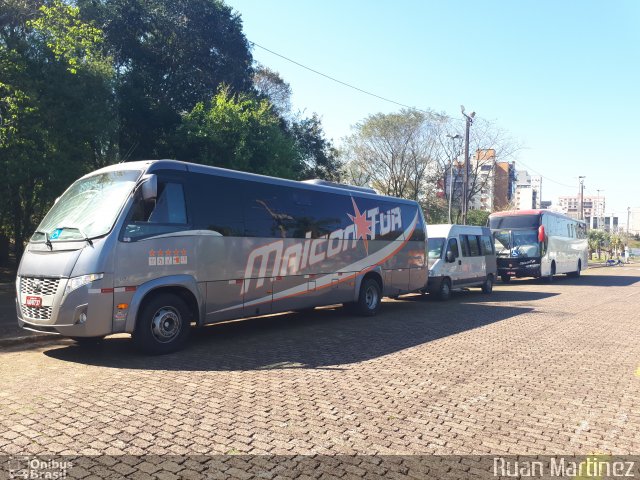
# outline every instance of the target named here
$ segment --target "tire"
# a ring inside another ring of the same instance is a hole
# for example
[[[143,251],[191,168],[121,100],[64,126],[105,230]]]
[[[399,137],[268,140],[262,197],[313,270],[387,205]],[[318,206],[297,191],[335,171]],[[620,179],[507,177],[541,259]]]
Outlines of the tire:
[[[487,277],[481,288],[482,289],[482,293],[486,294],[490,294],[492,293],[494,280],[493,279],[493,275],[489,274]]]
[[[443,278],[439,288],[437,292],[437,296],[438,300],[443,301],[445,301],[449,299],[451,295],[451,282],[449,278]]]
[[[358,300],[355,304],[355,312],[363,316],[374,316],[380,310],[382,295],[380,284],[374,278],[365,278],[361,284]]]
[[[551,266],[550,273],[546,278],[547,282],[549,283],[553,283],[553,278],[556,273],[556,267],[555,262],[552,262]]]
[[[581,273],[581,260],[578,260],[577,269],[576,271],[572,272],[571,272],[567,275],[574,278],[576,278],[580,277]]]
[[[502,274],[500,278],[503,283],[509,283],[511,280],[511,276],[506,274]]]
[[[133,337],[136,347],[145,353],[153,355],[160,355],[176,351],[182,348],[187,341],[190,331],[190,320],[192,315],[184,301],[178,295],[168,293],[151,297],[143,306],[138,315]]]

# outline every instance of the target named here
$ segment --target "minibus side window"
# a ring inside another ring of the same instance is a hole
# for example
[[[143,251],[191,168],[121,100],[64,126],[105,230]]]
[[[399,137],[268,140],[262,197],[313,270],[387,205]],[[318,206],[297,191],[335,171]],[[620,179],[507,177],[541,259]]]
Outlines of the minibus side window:
[[[188,223],[183,185],[176,182],[166,182],[158,184],[158,196],[155,202],[145,202],[139,192],[136,193],[129,218],[127,222],[123,236],[125,241],[129,241],[166,233],[184,230]]]

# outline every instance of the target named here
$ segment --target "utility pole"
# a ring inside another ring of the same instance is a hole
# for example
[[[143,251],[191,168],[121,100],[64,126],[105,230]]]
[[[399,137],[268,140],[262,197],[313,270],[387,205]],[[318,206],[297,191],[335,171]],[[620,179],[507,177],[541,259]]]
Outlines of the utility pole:
[[[579,176],[580,188],[580,220],[584,220],[584,180],[585,176]]]
[[[446,134],[452,141],[452,152],[450,160],[449,171],[449,183],[448,214],[448,218],[449,224],[453,223],[451,214],[452,212],[452,204],[454,184],[453,177],[453,161],[456,156],[456,140],[460,140],[463,138],[458,134],[454,135]]]
[[[469,146],[470,128],[473,122],[473,118],[475,117],[475,111],[468,115],[465,113],[465,109],[463,105],[461,105],[461,111],[466,120],[465,137],[465,146],[464,153],[465,157],[464,160],[465,164],[463,188],[462,217],[462,224],[467,225],[467,218],[469,195],[469,173],[470,169]]]
[[[630,207],[628,207],[627,210],[627,238],[629,238],[630,228]]]

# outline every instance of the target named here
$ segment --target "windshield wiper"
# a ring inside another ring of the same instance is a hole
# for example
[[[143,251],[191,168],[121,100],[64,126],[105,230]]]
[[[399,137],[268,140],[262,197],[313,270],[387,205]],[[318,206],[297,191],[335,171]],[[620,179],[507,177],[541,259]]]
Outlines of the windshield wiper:
[[[93,242],[92,241],[83,231],[83,230],[77,227],[59,227],[54,230],[73,230],[78,231],[85,241],[91,246],[93,246]]]
[[[52,252],[52,244],[50,240],[47,232],[41,231],[37,231],[37,230],[33,233],[39,234],[43,234],[45,237],[45,244]]]

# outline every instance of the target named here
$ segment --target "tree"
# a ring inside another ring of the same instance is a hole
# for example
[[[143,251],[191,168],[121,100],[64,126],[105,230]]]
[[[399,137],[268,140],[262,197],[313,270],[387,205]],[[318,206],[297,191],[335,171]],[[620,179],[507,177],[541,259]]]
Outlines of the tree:
[[[338,152],[334,147],[331,141],[325,137],[320,118],[315,113],[310,117],[292,121],[289,131],[293,138],[299,157],[300,172],[296,175],[298,179],[321,179],[338,182],[341,178],[340,174],[342,165],[340,161]]]
[[[13,236],[17,259],[21,256],[25,239],[54,198],[74,179],[86,171],[103,165],[109,161],[114,131],[113,101],[111,80],[113,72],[108,59],[103,56],[99,47],[102,38],[100,30],[80,20],[78,9],[56,0],[46,5],[28,1],[10,0],[8,12],[0,21],[0,70],[2,78],[0,108],[0,166],[4,201],[1,206],[5,231]]]
[[[475,209],[468,211],[467,216],[467,225],[487,226],[488,218],[491,212]]]
[[[598,257],[602,248],[608,246],[610,241],[610,237],[609,233],[601,230],[592,229],[588,231],[587,238],[590,257],[592,257],[594,253],[598,253]]]
[[[483,193],[488,191],[496,173],[496,163],[510,160],[521,147],[510,136],[507,132],[492,122],[476,117],[470,131],[470,146],[469,181],[468,198],[469,202]],[[463,124],[459,120],[447,118],[438,132],[441,148],[435,151],[440,155],[435,156],[437,163],[438,175],[448,181],[443,190],[448,193],[450,182],[453,187],[452,197],[453,201],[452,207],[454,220],[459,220],[461,216],[462,202],[462,184],[464,176],[464,159],[462,153],[462,144],[452,142],[451,137],[458,133],[462,138]],[[452,174],[452,183],[447,179]],[[506,209],[507,205],[502,205],[500,209]]]
[[[172,147],[169,143],[184,113],[191,111],[196,104],[212,97],[223,82],[234,92],[250,91],[252,87],[252,58],[247,40],[243,34],[241,17],[220,0],[177,0],[169,2],[162,0],[77,0],[83,15],[101,25],[105,32],[107,52],[113,56],[118,77],[116,87],[120,116],[119,143],[123,158],[162,158]]]
[[[279,74],[279,73],[271,69],[260,64],[257,64],[254,69],[253,80],[254,86],[260,96],[267,98],[272,104],[277,113],[286,119],[291,115],[291,99],[292,91],[289,83],[285,82]]]
[[[178,130],[174,143],[178,157],[198,163],[287,178],[296,178],[300,169],[299,158],[294,141],[283,132],[280,119],[273,110],[270,102],[264,99],[260,100],[245,93],[232,94],[228,87],[221,87],[215,97],[208,103],[198,102],[190,113],[184,115],[182,124]]]
[[[433,175],[437,172],[435,161],[440,146],[436,134],[440,120],[436,115],[406,109],[396,113],[371,115],[355,126],[355,133],[347,139],[346,155],[350,164],[345,171],[352,175],[349,181],[365,182],[383,194],[417,200],[428,195],[427,191],[435,182]]]

